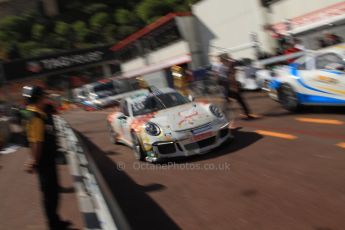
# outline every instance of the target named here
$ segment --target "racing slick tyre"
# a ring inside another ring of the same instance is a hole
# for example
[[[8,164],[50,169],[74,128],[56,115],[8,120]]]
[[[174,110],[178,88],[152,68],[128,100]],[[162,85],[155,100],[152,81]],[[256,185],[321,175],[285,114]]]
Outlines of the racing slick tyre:
[[[145,151],[143,150],[142,146],[138,137],[135,133],[136,132],[131,132],[133,146],[132,147],[134,155],[136,159],[141,161],[145,161],[146,155]]]
[[[110,124],[108,123],[109,139],[112,144],[118,144],[117,138],[116,137],[116,133]]]
[[[291,86],[287,84],[282,84],[278,91],[278,95],[279,101],[282,105],[283,107],[289,111],[294,112],[298,111],[298,110],[300,106],[295,92]]]

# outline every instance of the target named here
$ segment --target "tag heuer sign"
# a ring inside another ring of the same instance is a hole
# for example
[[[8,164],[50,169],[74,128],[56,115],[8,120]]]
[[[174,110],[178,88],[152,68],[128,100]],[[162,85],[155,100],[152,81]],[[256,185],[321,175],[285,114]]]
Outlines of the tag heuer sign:
[[[94,52],[89,52],[84,54],[72,55],[61,56],[56,58],[51,58],[39,60],[41,61],[39,62],[43,64],[43,68],[47,70],[51,70],[70,67],[76,65],[91,63],[98,62],[96,61],[101,61],[103,58],[104,52],[100,51],[92,51]]]
[[[85,66],[91,64],[96,64],[105,61],[113,60],[114,58],[113,52],[110,50],[110,46],[104,46],[96,48],[77,50],[70,52],[66,52],[58,54],[39,57],[35,58],[16,60],[4,63],[4,68],[7,80],[23,78],[37,75],[39,74],[54,73],[54,71],[60,71],[66,69]]]

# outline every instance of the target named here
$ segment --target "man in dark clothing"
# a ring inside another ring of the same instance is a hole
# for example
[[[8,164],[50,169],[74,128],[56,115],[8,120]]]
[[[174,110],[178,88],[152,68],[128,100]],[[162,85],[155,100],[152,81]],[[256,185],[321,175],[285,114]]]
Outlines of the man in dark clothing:
[[[56,144],[55,131],[53,121],[44,111],[46,104],[46,97],[42,88],[37,86],[27,86],[23,88],[23,95],[27,100],[28,104],[27,108],[27,137],[30,145],[31,153],[31,160],[26,164],[27,168],[27,172],[32,173],[37,172],[43,199],[43,204],[46,216],[48,220],[49,229],[54,230],[66,229],[69,223],[61,220],[57,213],[59,197],[58,190],[59,192],[57,170],[55,160],[57,147]]]
[[[224,90],[226,98],[229,97],[235,99],[241,106],[244,112],[247,119],[251,119],[255,117],[254,116],[250,114],[250,110],[246,103],[242,97],[239,85],[236,79],[236,68],[237,64],[236,60],[232,59],[227,53],[224,53],[218,56],[221,63],[221,66],[219,67],[220,73],[220,79],[219,83],[224,87]]]

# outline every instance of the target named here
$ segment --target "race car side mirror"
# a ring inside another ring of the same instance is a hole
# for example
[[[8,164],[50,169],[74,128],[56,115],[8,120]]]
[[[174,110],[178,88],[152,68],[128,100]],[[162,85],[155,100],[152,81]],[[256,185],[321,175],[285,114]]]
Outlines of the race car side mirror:
[[[193,102],[195,99],[192,95],[189,94],[188,97],[189,100]]]

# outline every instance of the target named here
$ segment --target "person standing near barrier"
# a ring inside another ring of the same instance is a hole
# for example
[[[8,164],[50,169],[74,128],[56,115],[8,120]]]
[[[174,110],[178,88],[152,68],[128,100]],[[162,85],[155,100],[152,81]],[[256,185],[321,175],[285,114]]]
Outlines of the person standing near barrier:
[[[46,104],[46,96],[43,88],[36,86],[25,86],[23,89],[23,96],[27,101],[28,104],[27,109],[27,137],[30,145],[31,155],[31,159],[26,164],[26,169],[28,173],[37,172],[42,194],[43,205],[46,216],[48,220],[49,229],[53,230],[68,229],[67,227],[70,223],[66,221],[62,221],[57,213],[59,198],[59,191],[56,162],[55,164],[56,142],[54,125],[52,119],[49,119],[44,111]]]
[[[225,54],[223,54],[218,56],[219,63],[216,63],[218,64],[212,66],[212,72],[215,74],[218,81],[218,83],[221,88],[223,92],[224,97],[228,103],[229,101],[228,97],[229,93],[229,80],[228,76],[229,68],[227,64],[227,61],[223,58]]]
[[[241,92],[240,87],[236,79],[236,68],[237,64],[236,60],[232,59],[227,53],[224,53],[218,56],[221,63],[220,68],[219,66],[220,74],[220,82],[219,80],[220,85],[224,87],[225,97],[227,98],[227,102],[229,97],[235,99],[241,106],[244,112],[244,113],[246,119],[251,119],[256,118],[256,116],[251,114],[248,106],[241,94]]]

